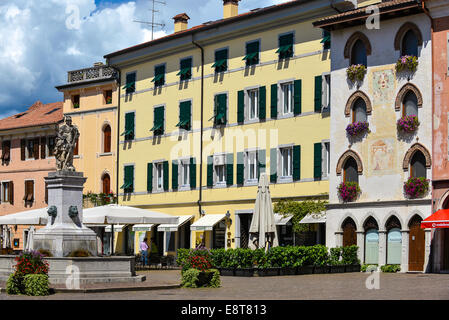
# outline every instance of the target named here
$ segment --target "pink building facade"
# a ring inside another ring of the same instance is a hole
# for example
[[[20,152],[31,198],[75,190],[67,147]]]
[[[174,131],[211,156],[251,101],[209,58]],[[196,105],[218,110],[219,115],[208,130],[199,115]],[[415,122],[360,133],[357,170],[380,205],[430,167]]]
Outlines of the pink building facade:
[[[56,162],[53,154],[56,132],[59,122],[63,120],[62,102],[45,104],[38,101],[24,112],[0,120],[0,144],[1,148],[0,171],[0,215],[4,215],[47,207],[47,193],[44,178],[52,171],[56,171]],[[2,249],[11,248],[15,250],[24,250],[27,232],[30,226],[22,226],[2,226]],[[38,229],[39,225],[34,227]]]

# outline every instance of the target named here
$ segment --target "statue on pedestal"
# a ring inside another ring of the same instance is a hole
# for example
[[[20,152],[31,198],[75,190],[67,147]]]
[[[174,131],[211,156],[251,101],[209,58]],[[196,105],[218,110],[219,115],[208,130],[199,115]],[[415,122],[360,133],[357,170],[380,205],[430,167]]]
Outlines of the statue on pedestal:
[[[73,155],[76,144],[79,136],[79,132],[77,127],[72,124],[72,120],[70,116],[65,116],[64,121],[65,123],[60,126],[57,133],[55,149],[56,166],[58,171],[75,171],[73,164]]]

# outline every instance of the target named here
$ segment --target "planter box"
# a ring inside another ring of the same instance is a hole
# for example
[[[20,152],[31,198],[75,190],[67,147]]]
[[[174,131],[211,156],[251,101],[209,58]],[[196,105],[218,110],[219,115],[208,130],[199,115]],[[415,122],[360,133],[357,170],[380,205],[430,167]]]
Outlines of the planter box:
[[[313,272],[314,266],[312,265],[308,266],[305,266],[297,267],[297,273],[295,273],[299,275],[304,274],[312,274]]]
[[[330,265],[329,268],[329,272],[332,273],[344,273],[346,268],[345,269],[345,265]]]
[[[296,269],[298,268],[292,267],[285,267],[280,269],[280,275],[295,275],[296,273]]]
[[[220,268],[219,271],[220,271],[220,275],[223,276],[234,276],[235,274],[235,269],[233,268]]]
[[[263,277],[264,276],[278,276],[280,272],[280,268],[267,268],[265,269],[258,269],[257,271],[258,275]]]
[[[357,264],[359,265],[346,265],[346,267],[345,271],[348,272],[360,272],[361,270],[361,265]]]
[[[254,273],[254,268],[236,268],[235,271],[234,275],[237,276],[248,277],[252,277]]]
[[[325,265],[321,266],[314,266],[314,270],[313,272],[314,274],[318,274],[329,273],[329,267]]]
[[[204,271],[199,273],[197,283],[196,283],[198,287],[207,286],[210,282],[213,276],[213,272],[209,271]]]

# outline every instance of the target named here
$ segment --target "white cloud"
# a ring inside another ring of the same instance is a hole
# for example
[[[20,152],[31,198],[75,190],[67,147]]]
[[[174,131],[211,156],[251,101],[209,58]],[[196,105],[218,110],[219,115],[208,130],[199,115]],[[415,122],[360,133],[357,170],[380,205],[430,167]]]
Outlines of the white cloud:
[[[0,75],[0,117],[9,114],[9,110],[20,111],[29,106],[38,99],[45,103],[61,100],[63,96],[53,86],[65,84],[67,71],[87,67],[98,61],[103,61],[104,55],[127,47],[151,40],[151,28],[147,25],[134,22],[134,20],[147,21],[151,20],[150,3],[146,0],[140,0],[111,4],[106,1],[97,8],[94,0],[2,0],[0,4]],[[166,6],[157,4],[156,23],[165,23],[165,28],[155,27],[154,38],[158,38],[173,32],[173,22],[171,18],[178,13],[186,12],[191,18],[188,25],[193,26],[208,21],[222,18],[221,0],[168,0]],[[241,2],[241,12],[254,8],[266,6],[285,0],[245,0]],[[80,20],[75,29],[67,28],[67,19],[73,19],[79,13]],[[69,6],[78,8],[78,12],[66,11]]]

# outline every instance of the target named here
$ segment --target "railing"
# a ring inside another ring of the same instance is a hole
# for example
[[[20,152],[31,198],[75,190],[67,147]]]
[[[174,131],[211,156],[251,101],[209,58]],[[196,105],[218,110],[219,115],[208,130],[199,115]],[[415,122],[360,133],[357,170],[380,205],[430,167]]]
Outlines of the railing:
[[[116,78],[117,75],[115,70],[113,68],[105,66],[98,66],[94,67],[77,70],[71,71],[68,72],[68,83],[78,82],[91,80],[102,79]]]

